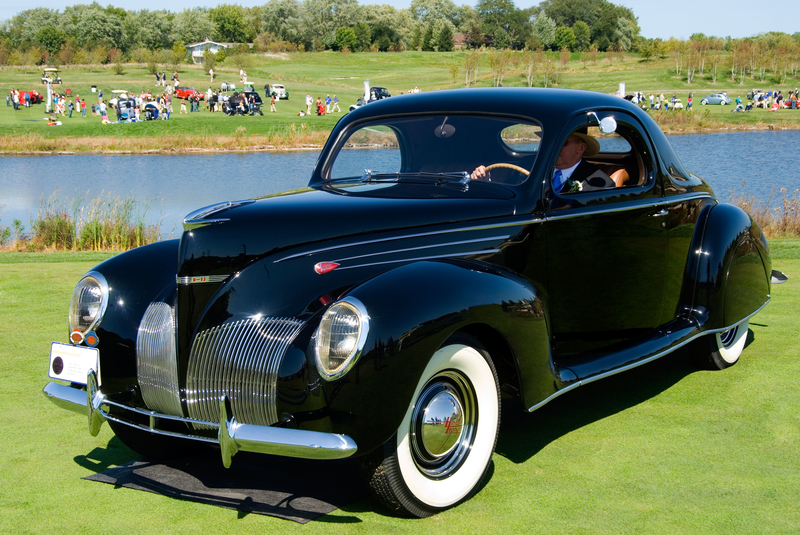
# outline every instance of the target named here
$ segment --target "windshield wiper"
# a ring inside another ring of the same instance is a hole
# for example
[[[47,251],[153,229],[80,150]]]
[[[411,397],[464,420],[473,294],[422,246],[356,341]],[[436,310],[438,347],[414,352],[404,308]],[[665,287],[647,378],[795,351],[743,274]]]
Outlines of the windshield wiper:
[[[365,183],[394,181],[395,182],[403,180],[423,179],[426,181],[433,180],[439,183],[456,183],[466,185],[471,181],[470,175],[467,171],[434,173],[429,172],[407,173],[379,173],[373,174],[372,170],[366,169],[360,180]]]

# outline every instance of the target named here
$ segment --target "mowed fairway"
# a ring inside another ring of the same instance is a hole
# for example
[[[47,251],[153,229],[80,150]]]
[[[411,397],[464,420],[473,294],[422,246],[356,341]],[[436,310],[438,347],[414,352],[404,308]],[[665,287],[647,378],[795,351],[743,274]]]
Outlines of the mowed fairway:
[[[800,533],[800,354],[800,238],[772,241],[773,267],[790,275],[787,284],[773,286],[773,301],[751,321],[750,343],[739,364],[723,372],[697,371],[686,351],[562,396],[535,413],[508,415],[502,428],[490,480],[471,501],[426,520],[394,519],[366,498],[306,525],[189,502],[80,479],[136,458],[105,426],[97,438],[88,435],[86,418],[58,409],[43,397],[50,342],[67,340],[66,314],[72,288],[82,274],[108,255],[99,253],[0,254],[0,433],[0,533],[268,534],[273,533],[611,533]]]

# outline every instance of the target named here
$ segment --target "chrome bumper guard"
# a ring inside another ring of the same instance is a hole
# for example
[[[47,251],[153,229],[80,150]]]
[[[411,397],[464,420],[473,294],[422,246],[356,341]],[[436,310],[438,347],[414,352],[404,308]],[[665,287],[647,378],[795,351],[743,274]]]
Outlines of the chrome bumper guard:
[[[87,416],[90,435],[97,436],[104,421],[110,420],[156,434],[219,444],[225,468],[231,467],[232,458],[237,452],[242,451],[311,459],[338,459],[350,457],[357,451],[357,445],[349,436],[322,432],[244,424],[231,417],[230,402],[224,395],[220,401],[220,422],[207,422],[162,414],[121,404],[108,399],[99,391],[94,370],[89,371],[86,391],[50,381],[43,389],[44,395],[59,407]],[[160,420],[179,421],[188,424],[200,424],[219,428],[218,440],[188,433],[184,434],[159,429]],[[149,417],[149,426],[144,426],[121,418],[109,412],[111,406]]]

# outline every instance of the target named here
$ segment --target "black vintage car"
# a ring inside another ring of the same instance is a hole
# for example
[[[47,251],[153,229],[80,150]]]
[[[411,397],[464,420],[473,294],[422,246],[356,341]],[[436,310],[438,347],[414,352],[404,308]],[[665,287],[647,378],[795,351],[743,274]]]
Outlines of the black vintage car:
[[[466,89],[399,96],[357,109],[337,123],[304,190],[208,206],[185,216],[183,237],[132,250],[101,263],[79,281],[69,306],[70,343],[52,345],[46,395],[59,406],[88,415],[92,434],[106,421],[124,443],[145,456],[177,455],[203,443],[219,448],[225,467],[239,450],[314,459],[358,458],[369,486],[380,501],[399,514],[423,517],[471,497],[488,472],[498,433],[502,397],[517,398],[528,412],[577,387],[652,361],[690,343],[703,365],[720,370],[737,362],[745,344],[750,319],[771,299],[771,261],[763,232],[745,211],[717,201],[706,182],[686,170],[653,120],[624,99],[590,92],[526,89]],[[583,158],[603,175],[603,184],[556,191],[551,180],[563,147],[578,140],[597,148]]]

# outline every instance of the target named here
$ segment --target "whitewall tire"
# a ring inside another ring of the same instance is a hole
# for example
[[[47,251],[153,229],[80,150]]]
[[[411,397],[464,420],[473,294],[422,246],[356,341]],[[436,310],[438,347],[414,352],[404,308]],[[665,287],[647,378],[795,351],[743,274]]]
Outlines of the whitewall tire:
[[[362,464],[367,470],[368,483],[378,499],[394,512],[416,517],[427,517],[467,499],[479,488],[489,468],[498,433],[500,417],[500,398],[497,374],[487,352],[476,343],[448,343],[435,353],[422,374],[409,407],[394,436],[383,448],[378,457]]]
[[[740,357],[746,344],[749,326],[749,321],[745,321],[728,330],[707,336],[708,341],[707,358],[707,363],[711,369],[721,370],[736,364]]]

